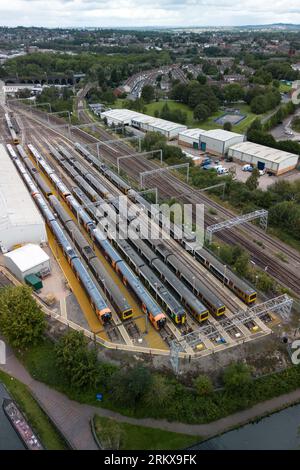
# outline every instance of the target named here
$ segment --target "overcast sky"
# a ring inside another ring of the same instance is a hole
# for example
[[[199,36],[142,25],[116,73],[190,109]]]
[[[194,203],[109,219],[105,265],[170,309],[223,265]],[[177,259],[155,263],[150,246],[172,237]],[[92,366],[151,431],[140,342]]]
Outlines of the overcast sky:
[[[237,1],[231,0],[47,0],[0,0],[0,24],[10,26],[22,25],[27,26],[46,26],[50,27],[81,26],[113,27],[122,26],[190,26],[260,24],[284,22],[289,23],[300,23],[300,0],[241,0]]]

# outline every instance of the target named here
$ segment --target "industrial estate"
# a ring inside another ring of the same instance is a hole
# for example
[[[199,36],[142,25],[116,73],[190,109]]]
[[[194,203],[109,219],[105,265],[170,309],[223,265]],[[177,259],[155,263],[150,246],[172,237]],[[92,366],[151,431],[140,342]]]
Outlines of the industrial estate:
[[[157,47],[151,33],[139,54],[162,57],[162,62],[130,73],[122,62],[108,73],[103,64],[84,69],[81,53],[72,42],[72,29],[62,38],[59,31],[50,41],[45,30],[33,44],[21,44],[17,28],[0,32],[4,45],[14,38],[15,50],[2,55],[0,91],[0,297],[0,336],[14,351],[0,373],[13,375],[12,361],[19,361],[37,379],[92,407],[106,407],[135,416],[186,422],[194,425],[209,422],[300,387],[299,368],[294,359],[294,344],[300,337],[299,169],[300,137],[298,110],[300,43],[298,30],[291,33],[248,32],[265,52],[247,51],[246,60],[238,46],[244,44],[243,32],[217,32],[155,31]],[[76,448],[126,449],[120,425],[96,416],[88,433],[76,433],[66,426],[65,417],[38,396],[38,405],[48,415],[58,444],[49,444],[42,431],[31,426],[30,417],[8,385],[3,390],[3,412],[26,449]],[[169,61],[163,55],[179,37],[188,37],[192,55],[186,49]],[[112,33],[122,55],[132,57],[121,48],[140,41],[139,34]],[[44,62],[73,61],[69,72],[51,76]],[[201,432],[180,433],[177,449],[199,443]],[[263,381],[284,380],[285,387],[270,391]],[[115,47],[112,39],[108,47],[108,30],[103,36],[102,49]],[[70,47],[69,56],[58,49],[63,40]],[[272,104],[256,111],[267,94]],[[89,38],[84,53],[87,57],[95,39]],[[187,395],[186,401],[171,408],[180,395]],[[153,392],[159,395],[157,402],[161,412],[153,405]],[[176,433],[165,443],[159,449],[168,448]],[[261,386],[249,401],[243,399]],[[224,394],[222,406],[217,394]],[[114,68],[114,53],[109,60]]]

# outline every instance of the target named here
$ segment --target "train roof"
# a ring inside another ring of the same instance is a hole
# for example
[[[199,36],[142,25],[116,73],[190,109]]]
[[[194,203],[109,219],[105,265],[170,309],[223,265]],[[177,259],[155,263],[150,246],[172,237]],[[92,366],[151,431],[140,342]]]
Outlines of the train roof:
[[[234,274],[228,266],[226,269],[226,277],[230,278],[237,287],[241,289],[245,293],[250,295],[256,291],[244,281],[238,277],[235,273]],[[194,253],[198,253],[203,256],[223,275],[224,271],[224,264],[218,260],[215,256],[205,249],[199,249]]]
[[[224,304],[214,293],[209,290],[199,278],[195,276],[193,279],[193,274],[190,270],[188,266],[182,262],[179,258],[174,255],[170,255],[168,258],[168,262],[177,269],[178,269],[179,273],[189,280],[193,280],[192,281],[195,287],[209,302],[217,308],[221,308]]]
[[[163,275],[177,292],[181,296],[185,297],[187,303],[198,313],[202,312],[207,311],[207,309],[182,282],[177,277],[164,263],[161,259],[157,259],[153,261],[153,265],[156,266],[157,271]]]

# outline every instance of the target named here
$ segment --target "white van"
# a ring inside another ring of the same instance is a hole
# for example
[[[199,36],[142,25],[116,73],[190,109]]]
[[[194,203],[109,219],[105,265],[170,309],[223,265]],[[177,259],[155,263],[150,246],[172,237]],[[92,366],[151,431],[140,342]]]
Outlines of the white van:
[[[228,169],[227,168],[219,167],[217,170],[217,174],[220,175],[224,175],[229,173]]]

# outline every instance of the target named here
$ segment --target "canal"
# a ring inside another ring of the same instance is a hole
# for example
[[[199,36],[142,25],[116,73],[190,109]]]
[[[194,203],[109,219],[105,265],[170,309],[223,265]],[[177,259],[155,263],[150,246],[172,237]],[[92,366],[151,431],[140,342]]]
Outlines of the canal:
[[[201,443],[191,449],[206,450],[291,450],[300,449],[300,404],[290,407],[266,417],[255,423],[245,425],[235,430],[230,431]]]
[[[24,446],[18,435],[13,428],[5,415],[2,407],[3,399],[6,398],[11,398],[11,397],[6,390],[4,386],[0,383],[0,450],[25,450]]]

